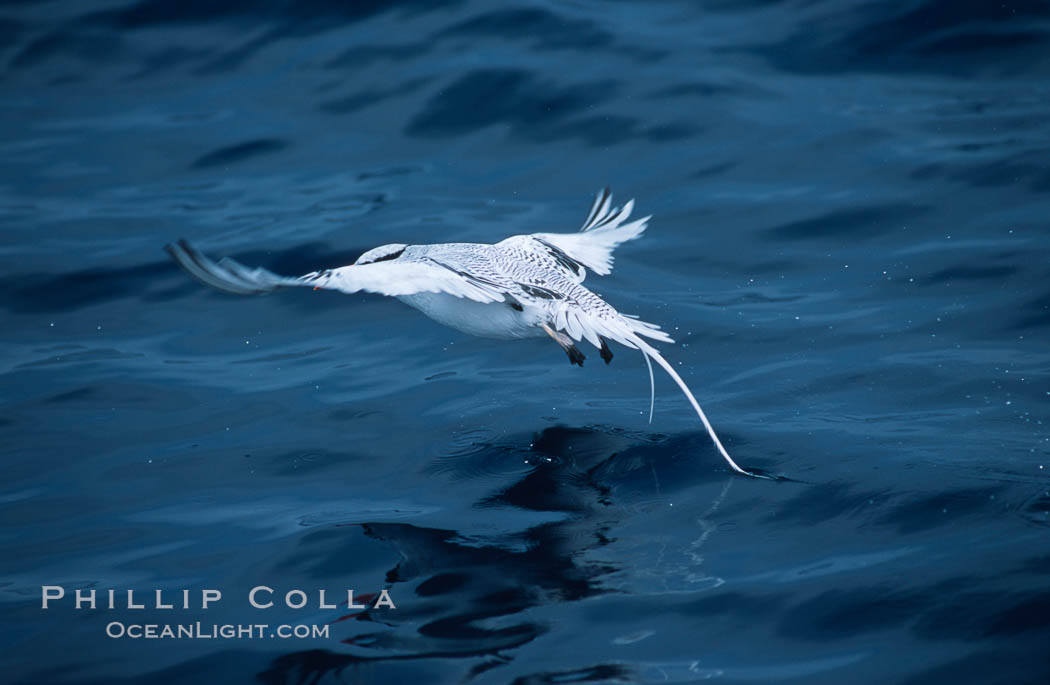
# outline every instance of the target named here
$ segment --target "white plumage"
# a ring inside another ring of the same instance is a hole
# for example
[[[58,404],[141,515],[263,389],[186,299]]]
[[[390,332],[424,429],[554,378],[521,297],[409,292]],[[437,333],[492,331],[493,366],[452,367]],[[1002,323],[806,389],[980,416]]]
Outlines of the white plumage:
[[[634,205],[633,199],[620,208],[612,207],[612,196],[607,188],[599,192],[583,226],[578,233],[541,233],[513,236],[495,244],[451,243],[424,245],[389,244],[367,251],[352,265],[310,273],[297,278],[280,276],[262,268],[250,269],[227,257],[215,264],[183,239],[165,248],[188,273],[208,285],[233,294],[259,294],[286,287],[308,287],[352,293],[366,291],[395,297],[441,323],[474,336],[503,339],[550,336],[566,351],[571,362],[582,366],[585,357],[574,344],[584,339],[599,349],[606,364],[613,358],[606,341],[611,340],[641,352],[649,368],[651,388],[650,422],[654,390],[650,359],[656,361],[680,387],[705,426],[716,447],[735,472],[753,476],[733,462],[688,387],[661,354],[642,338],[669,343],[674,341],[657,326],[620,313],[582,284],[589,269],[600,276],[611,273],[614,249],[621,243],[638,238],[645,230],[649,216],[628,222]]]

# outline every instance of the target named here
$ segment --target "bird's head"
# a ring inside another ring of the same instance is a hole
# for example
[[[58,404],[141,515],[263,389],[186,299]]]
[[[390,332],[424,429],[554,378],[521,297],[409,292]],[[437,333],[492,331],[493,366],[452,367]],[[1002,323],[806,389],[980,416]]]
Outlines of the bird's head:
[[[405,250],[408,245],[402,244],[388,244],[371,249],[363,254],[353,263],[356,265],[363,265],[378,262],[397,259]]]

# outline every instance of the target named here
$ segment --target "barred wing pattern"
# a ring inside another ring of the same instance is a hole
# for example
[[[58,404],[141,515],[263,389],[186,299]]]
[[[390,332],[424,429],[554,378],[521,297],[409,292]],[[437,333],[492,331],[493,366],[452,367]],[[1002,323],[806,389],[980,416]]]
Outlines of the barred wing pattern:
[[[607,275],[611,272],[614,260],[613,252],[621,243],[639,238],[647,227],[649,216],[628,222],[634,206],[634,200],[630,200],[621,208],[612,206],[612,193],[606,188],[599,192],[586,221],[578,233],[541,233],[513,236],[495,245],[499,248],[515,254],[519,259],[559,270],[566,276],[577,283],[583,283],[588,268],[599,275]]]
[[[181,240],[168,245],[166,249],[176,262],[195,278],[205,284],[230,294],[247,295],[268,293],[281,288],[296,287],[337,290],[346,293],[365,291],[391,296],[409,295],[424,292],[441,292],[483,303],[499,302],[504,299],[502,291],[475,280],[469,279],[448,268],[430,262],[396,261],[347,266],[310,273],[297,278],[281,276],[262,268],[251,269],[228,257],[216,262],[201,253],[187,241]]]

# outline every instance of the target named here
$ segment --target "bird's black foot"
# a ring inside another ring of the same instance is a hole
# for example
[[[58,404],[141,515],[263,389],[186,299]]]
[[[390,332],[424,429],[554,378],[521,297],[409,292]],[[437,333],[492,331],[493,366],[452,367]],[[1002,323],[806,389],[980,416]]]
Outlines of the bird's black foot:
[[[540,325],[544,331],[561,346],[568,356],[571,364],[582,366],[586,357],[576,346],[570,336],[562,332],[555,330],[545,323]]]
[[[609,347],[605,338],[599,337],[601,345],[600,349],[600,353],[602,360],[608,365],[611,361],[614,356]]]

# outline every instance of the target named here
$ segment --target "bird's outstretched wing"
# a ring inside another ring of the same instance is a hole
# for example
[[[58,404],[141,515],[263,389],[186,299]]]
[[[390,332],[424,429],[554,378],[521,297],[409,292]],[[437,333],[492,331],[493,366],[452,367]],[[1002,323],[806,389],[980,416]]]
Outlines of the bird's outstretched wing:
[[[511,237],[497,244],[502,247],[530,252],[544,261],[549,261],[578,283],[584,281],[587,268],[600,275],[606,275],[611,272],[614,259],[613,250],[622,243],[640,237],[647,227],[648,216],[628,222],[635,203],[632,199],[621,207],[612,207],[612,194],[608,188],[603,188],[597,195],[594,203],[580,231],[575,233],[538,233]]]
[[[410,295],[423,292],[442,292],[484,303],[502,301],[505,295],[496,288],[471,280],[454,270],[432,262],[405,262],[393,261],[347,266],[315,272],[298,277],[284,277],[262,268],[251,269],[229,258],[215,262],[200,252],[184,239],[164,247],[174,260],[193,277],[205,284],[225,292],[242,295],[261,294],[288,287],[307,287],[337,290],[348,293],[366,291],[391,296]]]

